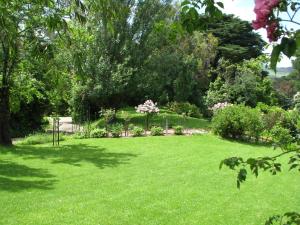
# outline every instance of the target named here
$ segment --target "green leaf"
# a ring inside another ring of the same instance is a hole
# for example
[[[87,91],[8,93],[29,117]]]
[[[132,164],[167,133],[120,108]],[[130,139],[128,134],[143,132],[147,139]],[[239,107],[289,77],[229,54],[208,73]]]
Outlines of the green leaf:
[[[295,33],[295,39],[297,46],[298,49],[300,46],[300,30],[297,30]]]
[[[218,2],[216,3],[220,8],[224,8],[224,4],[222,2]]]
[[[276,73],[276,68],[279,57],[282,50],[282,49],[281,45],[276,45],[275,47],[274,45],[271,55],[271,63],[270,65],[271,69],[275,71]]]
[[[290,39],[285,37],[283,39],[282,37],[281,45],[282,51],[286,56],[290,58],[290,57],[294,55],[297,47],[296,41],[294,39],[290,38]]]
[[[237,177],[237,187],[240,188],[240,183],[244,182],[246,180],[247,174],[247,170],[243,168],[244,169],[240,169],[240,170]]]
[[[224,161],[223,159],[220,163],[219,168],[220,169],[222,169],[224,162]]]
[[[181,6],[185,6],[190,4],[192,3],[188,0],[184,0],[181,4]]]
[[[290,170],[292,170],[296,168],[297,166],[298,168],[298,164],[293,164],[290,168]]]

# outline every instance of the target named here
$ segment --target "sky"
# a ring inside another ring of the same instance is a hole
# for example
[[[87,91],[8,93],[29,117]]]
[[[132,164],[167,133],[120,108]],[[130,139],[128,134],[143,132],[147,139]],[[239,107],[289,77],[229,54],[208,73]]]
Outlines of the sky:
[[[228,14],[233,14],[240,18],[241,19],[246,20],[250,22],[254,20],[255,20],[255,14],[253,10],[254,8],[254,0],[223,0],[224,6],[224,12]],[[280,62],[278,63],[278,67],[290,67],[291,65],[291,60],[288,58],[284,56]],[[265,29],[261,29],[257,31],[263,38],[266,42],[268,42],[267,35]],[[288,27],[291,28],[295,28],[299,29],[299,26],[298,28],[294,26],[289,24],[284,24]],[[266,53],[270,53],[272,49],[271,47],[266,50]]]

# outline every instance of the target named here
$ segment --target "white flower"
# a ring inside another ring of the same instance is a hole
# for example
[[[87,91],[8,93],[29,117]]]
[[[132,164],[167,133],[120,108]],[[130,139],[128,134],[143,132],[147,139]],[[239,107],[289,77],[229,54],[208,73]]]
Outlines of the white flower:
[[[222,102],[224,103],[218,103],[211,107],[210,109],[214,112],[219,111],[217,110],[223,109],[229,106],[232,106],[232,104],[227,102]]]
[[[294,96],[294,102],[299,102],[300,98],[300,92],[297,92]]]
[[[155,103],[151,100],[146,100],[144,104],[141,104],[136,107],[135,106],[136,112],[141,113],[157,113],[159,112],[159,108],[157,107],[157,103]]]

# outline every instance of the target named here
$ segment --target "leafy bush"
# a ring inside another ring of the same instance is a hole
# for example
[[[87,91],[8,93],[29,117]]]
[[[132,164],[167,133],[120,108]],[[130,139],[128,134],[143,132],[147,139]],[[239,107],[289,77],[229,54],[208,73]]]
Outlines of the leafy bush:
[[[108,134],[106,130],[104,129],[97,129],[99,128],[92,130],[90,133],[90,137],[93,138],[100,138],[107,137]]]
[[[296,138],[298,134],[298,122],[299,114],[296,110],[286,111],[283,109],[279,107],[275,106],[268,106],[264,104],[260,103],[257,107],[263,114],[262,118],[263,120],[263,124],[264,128],[267,132],[271,130],[274,126],[278,125],[289,130],[291,135]]]
[[[154,136],[162,136],[164,133],[164,129],[163,128],[154,126],[154,127],[151,128],[151,135]]]
[[[293,141],[293,137],[291,135],[289,130],[280,126],[281,125],[276,125],[270,130],[270,134],[273,142],[277,145],[283,148],[287,148]]]
[[[121,114],[122,120],[123,118],[124,124],[123,122],[124,126],[125,136],[128,136],[128,131],[130,130],[129,127],[130,123],[129,125],[131,119],[131,115],[126,111],[122,111]]]
[[[132,131],[135,127],[135,125],[131,123],[131,124],[128,125],[128,130]]]
[[[168,104],[168,106],[169,110],[181,115],[181,114],[185,114],[191,117],[199,118],[203,117],[202,116],[199,109],[196,105],[191,104],[187,102],[172,102]]]
[[[174,130],[175,135],[183,135],[183,126],[176,126],[175,125]]]
[[[100,116],[103,117],[106,129],[107,129],[108,125],[113,122],[116,118],[116,111],[113,109],[102,109],[100,112]]]
[[[261,114],[258,110],[250,108],[247,108],[245,117],[245,133],[247,137],[254,138],[258,141],[264,129],[263,122]]]
[[[74,139],[86,139],[90,137],[86,136],[83,132],[77,132],[73,134],[72,137]]]
[[[116,123],[117,124],[113,124],[111,127],[111,131],[112,137],[113,137],[117,138],[122,136],[123,126],[122,124]]]
[[[257,107],[263,114],[263,124],[266,130],[271,130],[275,125],[279,123],[280,124],[284,122],[286,117],[286,111],[280,108],[281,107],[272,106],[268,106],[263,104],[259,104]]]
[[[140,137],[144,135],[144,129],[143,129],[139,127],[135,127],[132,129],[132,133],[133,137]]]
[[[53,135],[51,134],[37,133],[39,134],[33,134],[28,136],[20,142],[20,144],[25,145],[34,145],[38,144],[51,143],[53,140]],[[59,140],[61,141],[65,140],[65,136],[62,134],[60,134]]]
[[[233,105],[218,111],[213,118],[212,122],[213,132],[223,137],[228,138],[236,138],[236,139],[244,137],[252,138],[253,137],[258,139],[263,130],[263,127],[260,113],[258,110],[242,105]]]

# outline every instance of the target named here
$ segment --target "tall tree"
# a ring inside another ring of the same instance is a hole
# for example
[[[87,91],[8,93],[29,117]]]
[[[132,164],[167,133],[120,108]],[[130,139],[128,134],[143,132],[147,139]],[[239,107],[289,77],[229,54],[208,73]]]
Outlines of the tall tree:
[[[216,21],[207,24],[207,31],[212,33],[216,37],[219,39],[218,55],[217,59],[222,57],[234,63],[242,62],[244,60],[248,60],[252,58],[256,58],[263,54],[263,49],[266,43],[262,40],[261,36],[253,31],[253,29],[248,21],[244,21],[238,18],[233,15],[223,15],[221,20]]]
[[[10,132],[10,93],[14,75],[20,63],[26,55],[25,53],[28,47],[35,45],[37,39],[43,39],[51,42],[51,35],[59,35],[60,30],[66,30],[67,24],[66,19],[68,14],[69,18],[75,17],[81,20],[85,17],[82,14],[85,8],[80,0],[71,1],[65,1],[45,0],[41,1],[19,0],[4,0],[0,2],[0,40],[1,44],[0,49],[1,57],[0,82],[1,80],[0,89],[0,144],[7,145],[11,145],[12,143]],[[37,51],[37,54],[47,51],[47,44],[44,49]],[[74,6],[79,9],[76,12],[72,14]]]

